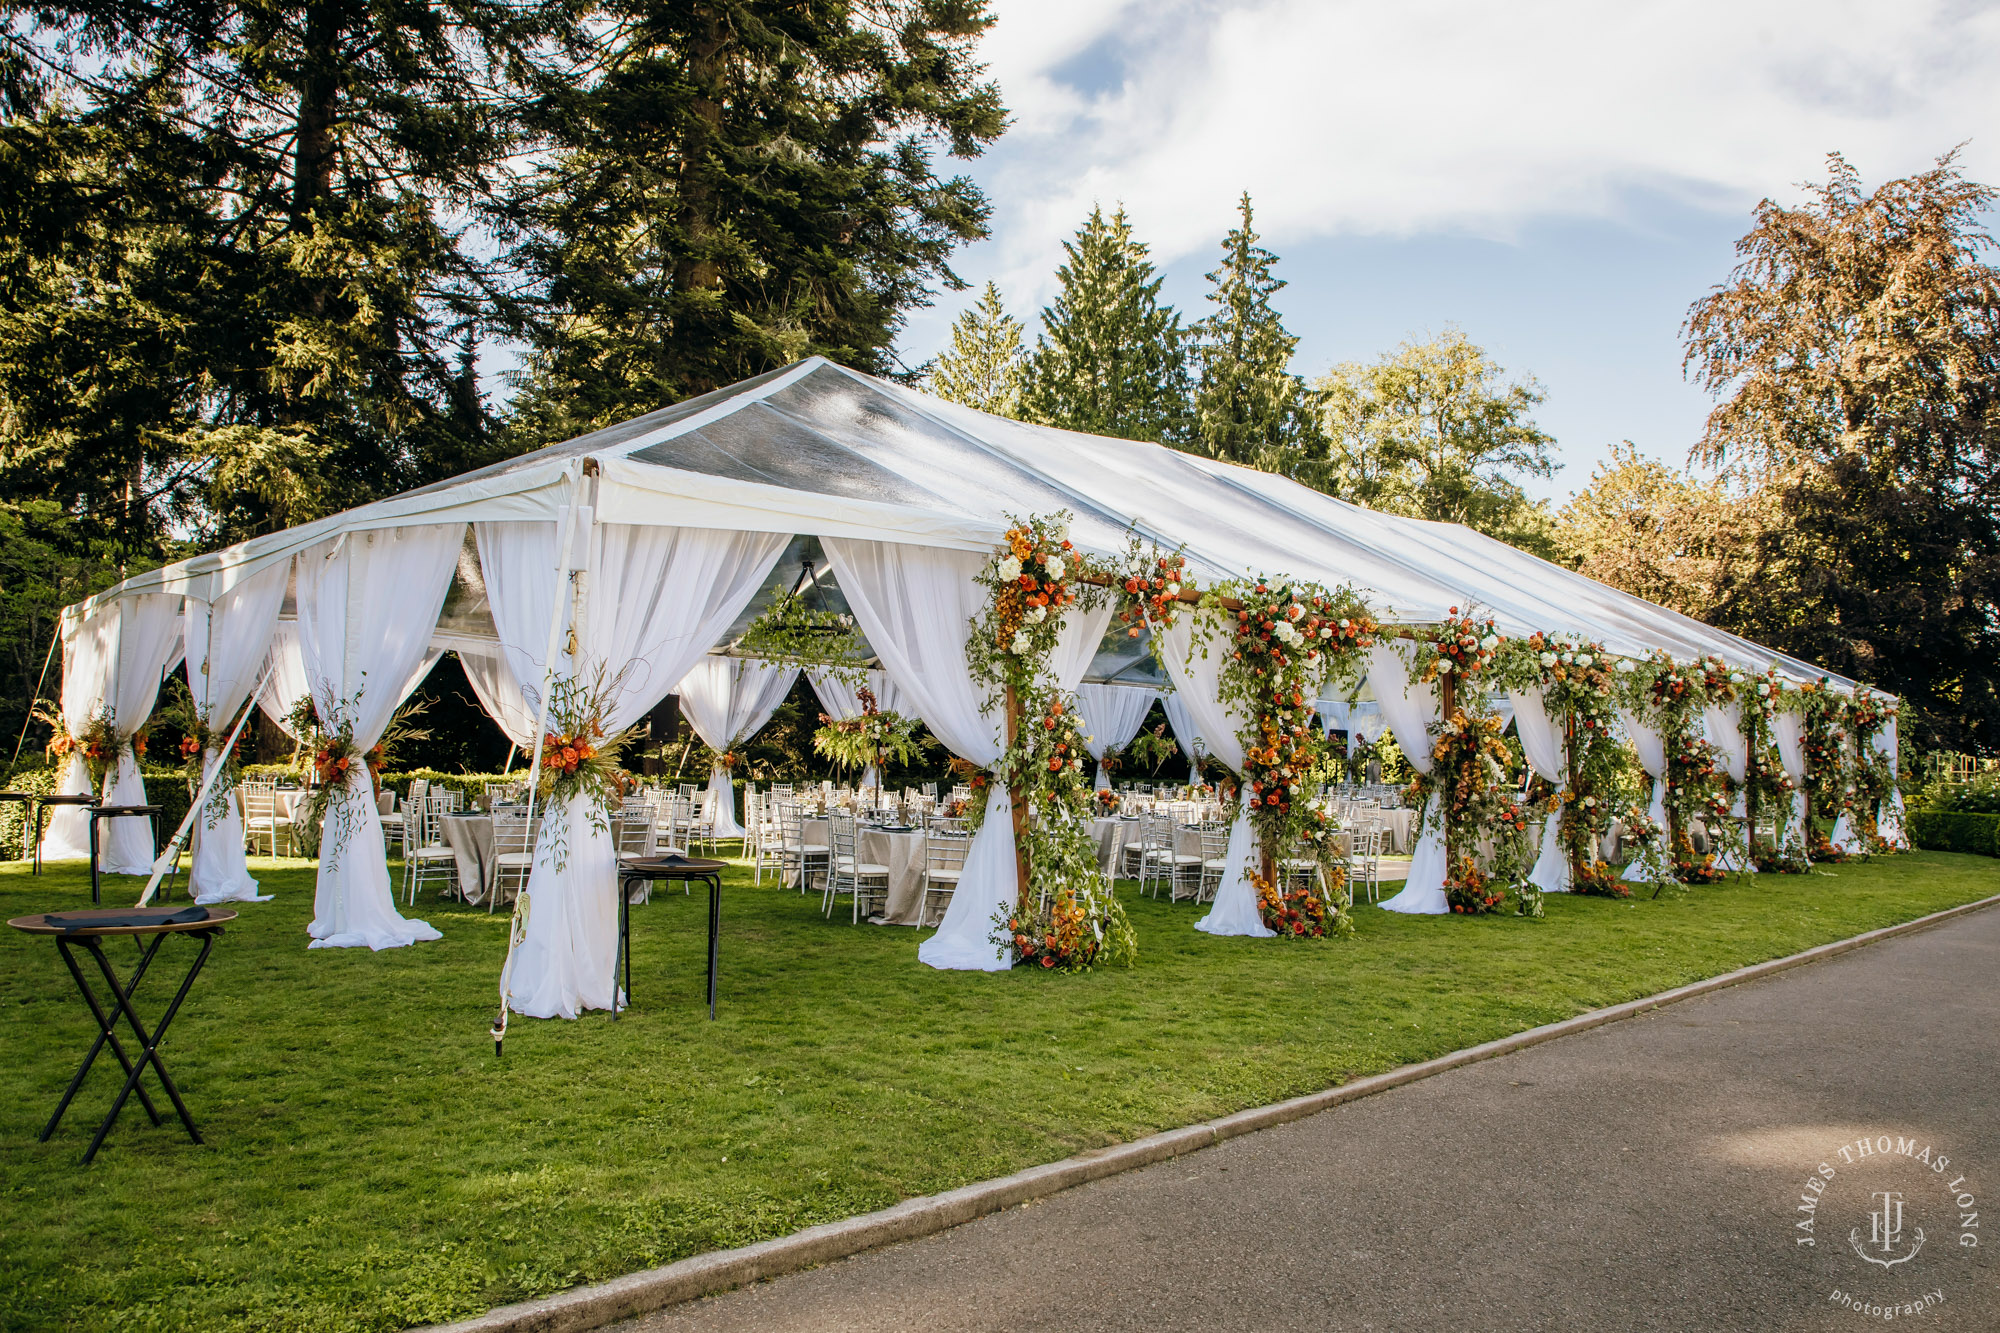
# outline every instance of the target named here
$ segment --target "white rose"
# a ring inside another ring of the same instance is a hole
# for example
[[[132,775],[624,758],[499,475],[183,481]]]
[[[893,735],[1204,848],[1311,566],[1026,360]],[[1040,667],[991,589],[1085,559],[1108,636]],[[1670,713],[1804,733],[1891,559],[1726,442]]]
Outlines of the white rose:
[[[1024,631],[1017,631],[1011,643],[1011,651],[1017,655],[1029,653],[1031,645],[1028,634]]]
[[[1557,655],[1551,652],[1544,652],[1540,654],[1539,659],[1541,666],[1545,668],[1552,668],[1558,661]]]
[[[1319,637],[1323,640],[1331,639],[1333,632],[1332,627],[1323,627],[1319,631]]]
[[[1569,664],[1573,662],[1573,654],[1566,652],[1560,655],[1560,661],[1565,664]]]
[[[1439,663],[1439,672],[1442,674],[1447,674],[1454,670],[1454,664],[1450,659],[1445,659]]]
[[[1500,642],[1499,636],[1490,634],[1479,640],[1479,646],[1484,650],[1490,652],[1497,648]]]
[[[1045,607],[1036,606],[1029,609],[1025,614],[1026,619],[1034,623],[1040,623],[1046,619],[1047,612]]]
[[[1597,799],[1594,797],[1586,797],[1583,803],[1586,807],[1593,808],[1597,805]]]
[[[1340,628],[1344,630],[1350,628],[1350,621],[1343,617],[1338,623]]]
[[[1009,555],[998,562],[996,569],[997,576],[1003,581],[1012,582],[1020,577],[1022,570],[1022,565],[1019,558]]]
[[[1728,678],[1729,682],[1735,684],[1742,683],[1745,677],[1740,673],[1731,673]]]
[[[1049,578],[1053,580],[1061,580],[1064,574],[1065,565],[1061,558],[1052,556],[1044,560],[1044,566]]]
[[[1771,694],[1771,689],[1768,683],[1760,683],[1757,688],[1758,696],[1767,697]]]
[[[1181,590],[1181,584],[1170,581],[1165,588],[1165,594],[1170,597],[1174,597],[1178,596]]]
[[[1576,665],[1587,668],[1593,665],[1594,660],[1592,654],[1584,653],[1576,656],[1575,661]]]
[[[1616,664],[1616,670],[1620,673],[1630,673],[1633,669],[1633,663],[1628,659],[1619,659]]]

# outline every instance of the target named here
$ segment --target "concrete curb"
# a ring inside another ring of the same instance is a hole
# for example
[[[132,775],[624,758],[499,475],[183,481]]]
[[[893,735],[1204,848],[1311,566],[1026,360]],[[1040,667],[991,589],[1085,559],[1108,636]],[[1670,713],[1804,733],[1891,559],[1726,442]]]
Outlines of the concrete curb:
[[[1536,1028],[1324,1090],[1040,1166],[740,1248],[704,1254],[602,1283],[496,1309],[471,1319],[428,1329],[421,1333],[574,1333],[890,1244],[933,1234],[998,1211],[1105,1177],[1204,1149],[1231,1138],[1294,1121],[1339,1105],[1452,1070],[1854,950],[2000,903],[2000,894],[1910,921]]]

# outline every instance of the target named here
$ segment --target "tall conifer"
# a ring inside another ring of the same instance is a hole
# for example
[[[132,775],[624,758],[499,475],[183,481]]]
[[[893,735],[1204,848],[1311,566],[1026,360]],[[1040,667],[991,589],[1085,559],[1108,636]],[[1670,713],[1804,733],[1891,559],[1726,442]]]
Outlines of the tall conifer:
[[[952,329],[952,347],[940,355],[930,377],[930,391],[946,399],[1001,416],[1018,417],[1025,354],[1022,323],[1006,313],[998,288],[990,280],[976,305],[960,314]]]
[[[1273,471],[1294,472],[1302,450],[1316,442],[1314,415],[1307,408],[1309,394],[1302,380],[1289,369],[1297,338],[1286,330],[1270,299],[1286,283],[1271,273],[1277,256],[1260,246],[1253,224],[1251,199],[1246,191],[1240,201],[1241,223],[1224,238],[1222,266],[1206,276],[1213,285],[1209,298],[1218,308],[1194,326],[1194,358],[1200,370],[1195,400],[1195,449],[1211,456]]]

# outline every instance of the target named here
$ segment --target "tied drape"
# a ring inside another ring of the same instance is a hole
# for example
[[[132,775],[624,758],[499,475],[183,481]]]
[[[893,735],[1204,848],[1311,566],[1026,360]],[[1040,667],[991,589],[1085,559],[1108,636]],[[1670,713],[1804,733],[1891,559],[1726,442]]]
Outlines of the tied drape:
[[[985,706],[994,681],[975,679],[964,651],[970,624],[984,610],[988,592],[976,580],[989,558],[982,554],[891,543],[828,537],[822,539],[839,584],[867,639],[902,690],[909,710],[922,719],[949,751],[981,767],[991,767],[1004,753],[1004,715],[999,698]],[[1004,786],[995,782],[989,792],[987,814],[969,848],[959,882],[937,932],[919,946],[919,960],[938,969],[999,971],[1012,967],[1011,954],[993,942],[995,916],[1014,905],[1018,891],[1010,798]]]
[[[1559,793],[1567,790],[1568,763],[1566,738],[1560,726],[1547,713],[1545,689],[1537,684],[1512,690],[1514,722],[1527,759],[1538,775],[1555,785]],[[1529,880],[1546,892],[1569,892],[1571,888],[1569,862],[1561,841],[1561,813],[1559,809],[1546,815],[1538,859],[1529,874]]]
[[[71,734],[79,734],[102,712],[109,711],[116,740],[113,768],[99,797],[105,804],[142,805],[147,798],[130,740],[151,716],[163,675],[180,641],[182,598],[177,594],[142,594],[125,597],[99,609],[81,624],[64,623],[65,674],[59,704]],[[110,873],[143,875],[151,873],[154,853],[150,821],[142,817],[108,820],[100,825],[100,866]],[[89,855],[87,820],[80,809],[58,809],[43,839],[44,856],[53,859]],[[58,790],[66,794],[91,794],[87,766],[79,753],[72,756]]]
[[[1878,832],[1892,847],[1902,850],[1909,850],[1911,845],[1904,823],[1904,805],[1897,776],[1898,760],[1897,721],[1892,715],[1883,728],[1875,733],[1872,743],[1877,752],[1887,760],[1891,775],[1890,797],[1878,806]]]
[[[1665,799],[1666,756],[1664,736],[1659,729],[1628,710],[1620,709],[1618,715],[1620,724],[1631,743],[1643,769],[1652,779],[1652,793],[1648,814],[1665,831],[1667,822]],[[1636,880],[1641,872],[1637,861],[1626,868],[1624,876],[1627,880]]]
[[[263,667],[270,672],[269,684],[259,699],[260,710],[289,737],[300,739],[291,724],[291,716],[299,701],[309,696],[310,690],[299,640],[297,621],[279,619]]]
[[[1200,741],[1205,753],[1214,754],[1213,747],[1209,745],[1208,738],[1200,732],[1185,702],[1175,690],[1160,694],[1161,703],[1178,746],[1189,763],[1188,783],[1193,786],[1201,784],[1201,775],[1196,759],[1196,741]]]
[[[1076,692],[1086,734],[1086,743],[1093,759],[1101,761],[1108,751],[1122,748],[1133,739],[1148,713],[1157,692],[1151,688],[1097,683],[1081,683]],[[1112,784],[1100,766],[1094,785],[1103,790]]]
[[[1442,718],[1438,686],[1414,681],[1404,657],[1393,643],[1381,642],[1368,647],[1368,677],[1384,720],[1410,763],[1419,773],[1428,774],[1433,766],[1430,727]],[[1444,914],[1450,911],[1443,887],[1448,871],[1448,855],[1438,795],[1431,795],[1422,814],[1423,832],[1414,848],[1406,888],[1380,905],[1385,909],[1414,914]]]
[[[403,918],[394,907],[372,778],[361,757],[380,741],[398,707],[435,657],[429,644],[456,566],[464,525],[441,524],[352,533],[308,549],[297,558],[297,640],[315,709],[329,734],[349,728],[356,756],[323,819],[311,947],[400,947],[441,937],[427,922]]]
[[[500,645],[531,716],[539,709],[551,618],[569,626],[573,638],[560,637],[555,673],[597,690],[607,734],[627,729],[680,682],[748,604],[786,545],[788,535],[600,523],[586,528],[580,595],[574,595],[557,555],[558,525],[550,520],[475,524],[479,558]],[[604,814],[594,798],[578,796],[546,812],[525,893],[532,905],[510,978],[508,1005],[524,1016],[574,1018],[587,1008],[611,1009],[621,1002],[613,974],[617,948],[616,853]],[[573,655],[559,646],[574,641]]]
[[[1236,709],[1220,699],[1220,678],[1230,650],[1221,634],[1197,646],[1194,637],[1194,612],[1182,612],[1172,627],[1154,627],[1160,657],[1176,689],[1168,698],[1180,702],[1194,734],[1201,737],[1208,752],[1240,775],[1246,759],[1240,732],[1249,724]],[[1210,912],[1194,928],[1215,935],[1269,937],[1275,934],[1264,922],[1248,872],[1258,844],[1250,818],[1250,793],[1246,783],[1240,788],[1238,811],[1230,831],[1223,872]]]
[[[676,687],[683,713],[699,738],[714,751],[728,751],[763,728],[788,695],[799,675],[799,668],[755,659],[708,656],[696,664]],[[733,775],[728,766],[715,765],[704,800],[704,811],[717,837],[740,838],[745,834],[735,814]]]
[[[263,661],[268,657],[290,571],[289,559],[229,585],[208,602],[189,596],[186,600],[184,670],[195,708],[216,735],[232,724],[261,677]],[[268,901],[247,869],[242,818],[233,792],[211,799],[208,808],[198,813],[193,823],[190,886],[197,903],[207,904],[231,901]],[[203,755],[204,782],[223,765],[224,755],[212,746]]]

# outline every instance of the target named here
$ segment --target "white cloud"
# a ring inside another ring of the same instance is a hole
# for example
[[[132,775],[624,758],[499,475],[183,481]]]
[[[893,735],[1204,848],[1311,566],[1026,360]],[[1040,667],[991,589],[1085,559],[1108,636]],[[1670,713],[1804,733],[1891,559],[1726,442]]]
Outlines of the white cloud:
[[[1471,234],[1505,239],[1537,219],[1614,217],[1640,192],[1734,212],[1821,174],[1826,151],[1845,151],[1871,181],[1913,170],[1993,121],[2000,108],[2000,9],[1935,0],[1731,0],[1605,4],[1600,0],[1237,0],[998,0],[999,22],[982,48],[1016,123],[976,171],[995,203],[995,242],[966,257],[968,273],[999,279],[1017,310],[1047,299],[1060,246],[1093,204],[1123,201],[1162,262],[1215,245],[1245,188],[1257,203],[1259,229],[1275,244],[1339,235]],[[1994,176],[1995,145],[1974,140],[1964,159],[1976,177]]]

